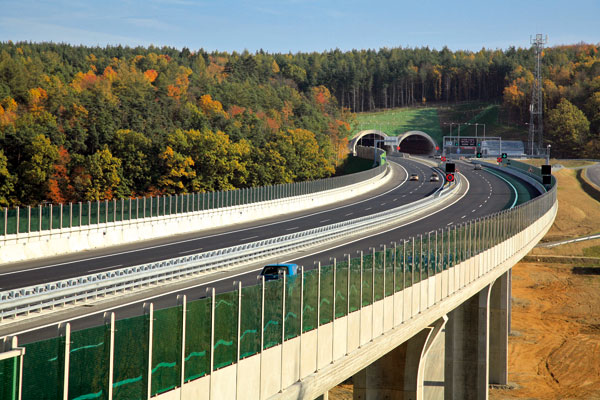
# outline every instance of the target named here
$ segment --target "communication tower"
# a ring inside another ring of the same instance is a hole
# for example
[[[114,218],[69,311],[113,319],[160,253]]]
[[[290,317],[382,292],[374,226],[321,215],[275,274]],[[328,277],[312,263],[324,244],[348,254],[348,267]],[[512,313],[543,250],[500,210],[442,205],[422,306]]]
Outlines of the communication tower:
[[[528,148],[532,155],[539,152],[543,145],[543,113],[542,90],[541,58],[544,46],[547,42],[547,34],[545,39],[542,34],[536,34],[535,38],[530,37],[530,41],[534,48],[536,58],[535,77],[532,87],[532,93],[530,109],[529,135]]]

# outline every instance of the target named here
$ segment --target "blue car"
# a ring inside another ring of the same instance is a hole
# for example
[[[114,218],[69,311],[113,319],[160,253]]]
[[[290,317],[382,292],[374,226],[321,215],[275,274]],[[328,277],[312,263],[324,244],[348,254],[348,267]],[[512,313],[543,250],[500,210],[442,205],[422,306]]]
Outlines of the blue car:
[[[270,264],[265,266],[262,270],[260,275],[264,276],[266,281],[279,279],[284,273],[289,278],[297,275],[298,271],[298,265],[290,263],[283,263],[279,264]]]

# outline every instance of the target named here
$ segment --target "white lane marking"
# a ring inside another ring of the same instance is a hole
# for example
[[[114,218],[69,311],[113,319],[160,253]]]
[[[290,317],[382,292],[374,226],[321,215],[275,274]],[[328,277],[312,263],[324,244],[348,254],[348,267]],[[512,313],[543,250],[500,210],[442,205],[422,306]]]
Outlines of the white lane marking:
[[[120,265],[117,265],[106,267],[101,268],[88,271],[91,273],[99,271],[101,271],[116,268],[123,266],[123,264],[118,264]]]
[[[309,254],[303,255],[305,257],[309,257],[319,253],[329,251],[355,242],[361,240],[386,233],[417,222],[421,220],[429,217],[434,214],[442,211],[452,206],[465,197],[469,190],[470,184],[467,178],[463,175],[464,179],[467,184],[467,190],[458,199],[437,211],[433,213],[429,214],[400,226],[395,226],[382,232],[378,232],[368,236],[364,236],[352,241],[347,242]],[[93,313],[73,317],[60,321],[53,322],[42,326],[38,326],[18,332],[13,333],[10,335],[18,335],[29,332],[42,329],[66,322],[81,319],[86,317],[103,313],[112,310],[140,303],[140,300],[136,300],[128,303],[116,305]],[[160,297],[167,296],[176,293],[180,293],[184,290],[190,290],[202,286],[206,286],[219,281],[233,278],[253,272],[262,270],[262,266],[260,268],[242,272],[199,284],[187,287],[184,289],[179,288],[166,293],[159,294],[143,299],[145,301],[154,299]]]
[[[467,216],[465,215],[464,215],[460,218],[463,219]]]
[[[365,209],[367,211],[372,209],[372,207],[369,207]]]
[[[319,221],[321,223],[327,222],[331,220],[330,219],[327,219]]]
[[[196,249],[185,251],[180,252],[177,254],[183,254],[190,253],[202,250],[202,248],[198,248]]]
[[[298,225],[297,227],[292,227],[284,230],[289,231],[294,230],[299,228]]]
[[[351,213],[345,214],[345,216],[349,216],[353,214],[352,211]]]
[[[476,211],[476,209],[474,209],[471,211],[472,213]]]
[[[481,208],[483,205],[484,204],[481,204],[477,207]]]
[[[405,195],[400,196],[403,198],[407,196]]]
[[[453,224],[453,222],[452,222],[451,222],[446,225],[448,226]]]
[[[381,203],[381,207],[382,206],[386,205],[385,201],[384,203]]]
[[[258,238],[258,236],[250,236],[252,237],[248,237],[240,240],[241,241],[252,240],[250,239]]]
[[[394,202],[397,201],[397,198],[394,198],[393,200]]]
[[[381,194],[354,203],[301,216],[283,221],[278,221],[266,224],[230,231],[178,241],[165,243],[160,245],[150,246],[142,248],[119,252],[65,262],[19,270],[8,272],[0,273],[0,276],[10,275],[56,267],[57,266],[66,265],[93,260],[134,253],[152,249],[165,247],[215,237],[256,229],[301,219],[341,209],[352,206],[375,199],[396,190],[405,184],[408,180],[408,171],[400,164],[393,162],[392,163],[397,165],[405,171],[405,178],[400,184]]]

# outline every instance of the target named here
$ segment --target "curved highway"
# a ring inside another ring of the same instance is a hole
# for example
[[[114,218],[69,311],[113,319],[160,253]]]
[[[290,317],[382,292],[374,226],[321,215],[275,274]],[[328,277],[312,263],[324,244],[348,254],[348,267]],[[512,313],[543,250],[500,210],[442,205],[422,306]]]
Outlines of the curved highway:
[[[417,162],[401,158],[400,165],[392,163],[394,173],[392,183],[381,190],[344,203],[323,207],[318,210],[311,210],[289,215],[281,215],[272,220],[264,220],[236,226],[234,231],[231,226],[210,231],[120,247],[114,247],[50,259],[43,259],[6,266],[0,273],[0,289],[7,290],[39,284],[130,266],[143,264],[242,244],[310,229],[391,209],[423,198],[438,190],[443,183],[443,178],[438,182],[429,182],[430,176],[434,173],[433,169]],[[419,182],[407,181],[407,174],[419,174]]]
[[[441,211],[390,229],[380,233],[348,243],[330,248],[322,249],[318,252],[280,261],[293,261],[310,269],[317,260],[327,265],[331,257],[341,258],[346,254],[354,254],[359,250],[368,251],[369,247],[377,247],[382,244],[407,239],[412,236],[484,216],[503,209],[509,208],[515,204],[515,191],[507,182],[496,175],[490,174],[485,171],[473,170],[472,164],[458,163],[461,173],[468,182],[469,190],[464,196]],[[145,295],[143,300],[132,300],[127,304],[105,304],[96,306],[92,305],[86,315],[64,319],[70,322],[73,331],[102,324],[104,311],[115,311],[118,320],[141,314],[143,301],[153,301],[156,310],[176,305],[176,294],[186,294],[189,301],[206,296],[206,287],[214,287],[219,292],[233,290],[233,281],[241,281],[244,286],[257,284],[258,264],[254,269],[243,272],[224,272],[220,275],[212,275],[192,287],[184,288],[176,288],[167,294]],[[57,335],[56,321],[50,321],[45,325],[38,320],[37,324],[22,323],[18,334],[20,343],[28,343]],[[405,186],[409,189],[423,188],[428,184],[407,182]],[[379,204],[386,202],[383,198],[378,198]]]

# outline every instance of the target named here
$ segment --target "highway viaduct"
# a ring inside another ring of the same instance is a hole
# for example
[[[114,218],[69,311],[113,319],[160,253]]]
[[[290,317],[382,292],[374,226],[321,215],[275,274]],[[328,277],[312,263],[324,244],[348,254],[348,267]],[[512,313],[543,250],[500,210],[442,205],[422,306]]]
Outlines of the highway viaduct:
[[[435,241],[428,237],[428,251],[424,251],[417,232],[425,232],[426,225],[413,223],[403,226],[407,240],[396,241],[393,253],[389,253],[391,246],[382,252],[359,256],[359,282],[358,306],[351,304],[355,300],[351,291],[353,257],[344,265],[345,257],[339,256],[333,267],[324,266],[313,271],[311,276],[318,276],[316,293],[317,321],[313,330],[301,326],[296,335],[286,336],[285,323],[289,310],[282,299],[279,324],[282,335],[277,345],[267,347],[264,341],[265,323],[263,306],[259,352],[241,358],[239,331],[236,340],[238,350],[232,364],[215,368],[216,347],[214,325],[208,352],[213,359],[207,374],[186,381],[185,339],[180,339],[179,384],[164,393],[155,392],[156,378],[151,348],[157,345],[151,336],[136,338],[147,342],[148,352],[145,397],[174,398],[316,398],[341,381],[353,376],[355,398],[487,398],[488,383],[505,384],[510,305],[510,269],[543,235],[552,223],[556,211],[555,188],[547,192],[529,175],[515,171],[517,178],[540,190],[538,198],[506,210],[508,186],[496,177],[464,170],[473,187],[478,176],[487,176],[477,186],[483,190],[484,181],[497,196],[500,212],[489,209],[478,218],[460,218],[461,212],[442,217],[438,214],[428,222],[437,228]],[[388,231],[358,242],[358,248],[399,238]],[[57,376],[69,384],[78,376],[63,358],[62,373]],[[114,358],[115,325],[110,313],[105,316]],[[348,275],[346,292],[336,287],[336,272],[340,277],[345,271]],[[110,386],[101,392],[105,398],[121,398],[111,389],[116,382],[110,381]],[[29,333],[18,335],[21,344],[42,338]],[[324,281],[332,284],[333,296],[322,296]],[[464,197],[469,201],[453,205],[458,210],[474,203],[474,197]],[[149,321],[153,321],[154,306],[148,302],[145,311]],[[307,257],[324,261],[337,251]],[[71,326],[61,325],[62,338],[70,336]],[[432,189],[422,184],[420,196],[430,194]],[[301,291],[300,302],[316,302]],[[330,319],[321,315],[328,306],[332,306]],[[181,298],[182,318],[186,313],[186,301]],[[243,299],[234,315],[242,316]],[[7,339],[6,350],[19,344]],[[185,333],[184,321],[174,337]],[[263,304],[266,292],[273,287],[263,284]],[[322,274],[334,273],[333,282]],[[209,302],[213,308],[213,326],[216,301]],[[402,243],[402,258],[398,252],[398,243]],[[61,398],[62,390],[50,398]],[[428,178],[428,172],[422,171],[422,178]],[[34,267],[25,272],[40,271]],[[298,257],[300,264],[308,261]],[[483,201],[480,208],[489,207]],[[443,232],[449,232],[445,242]]]

